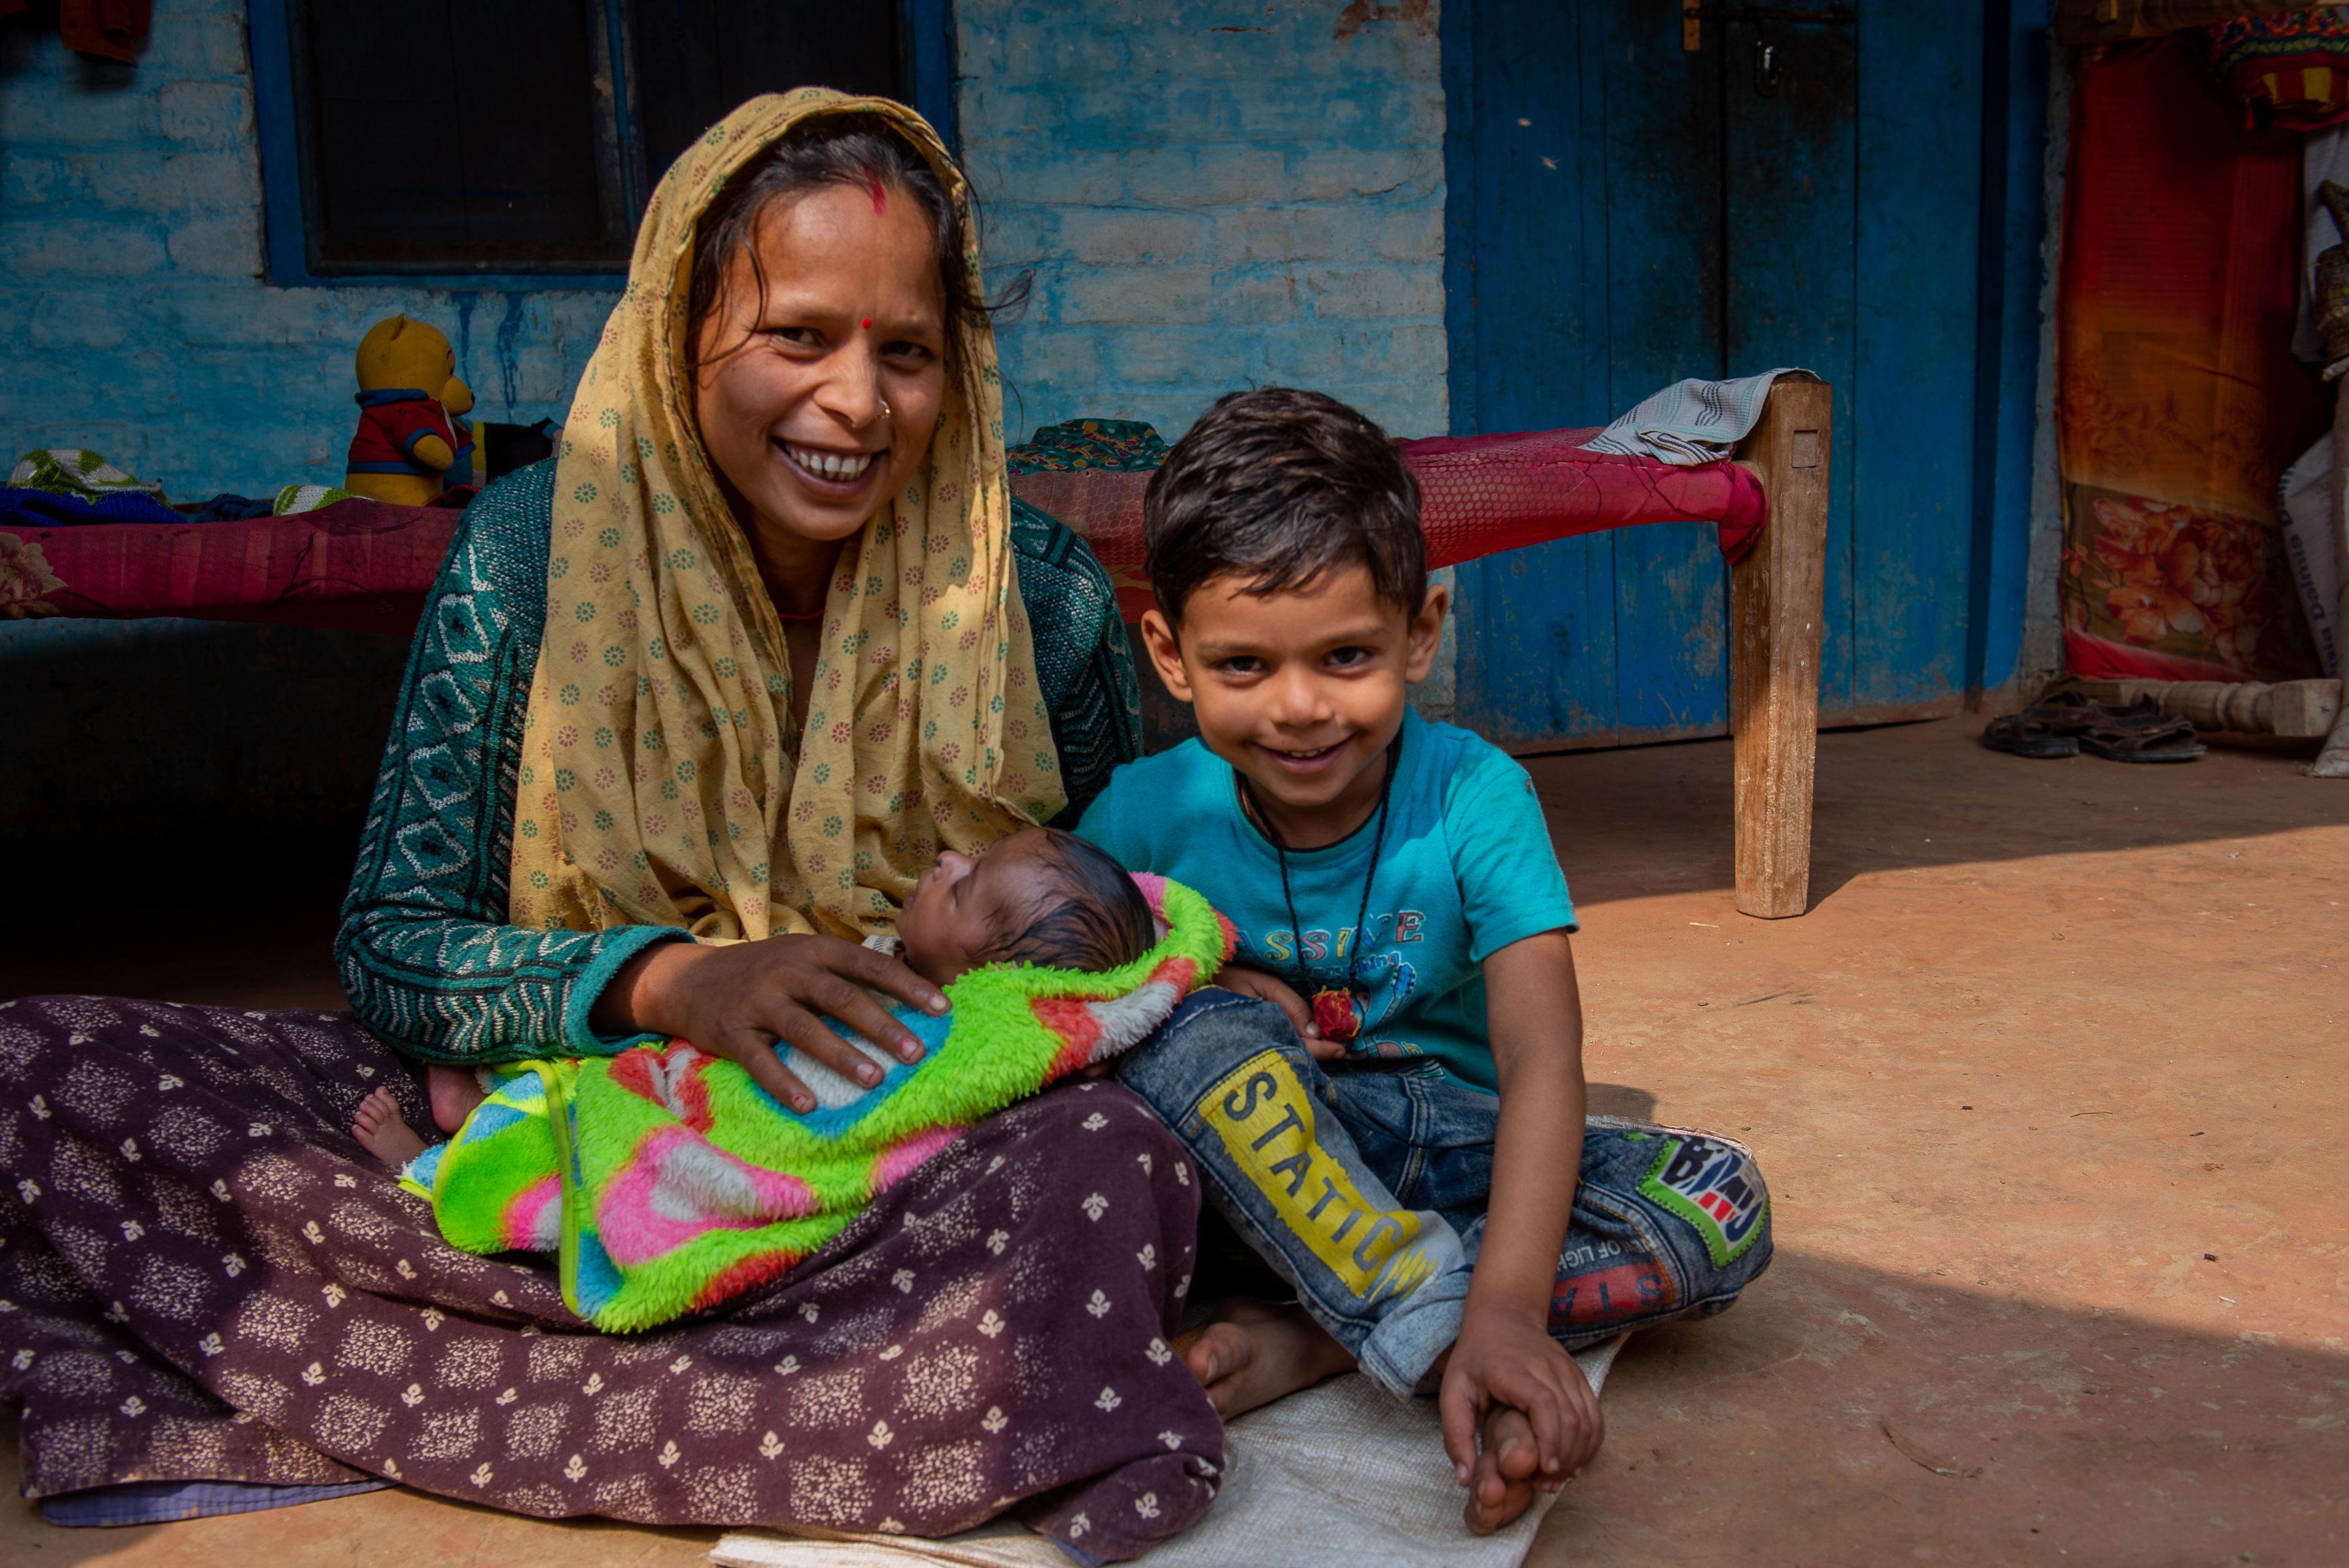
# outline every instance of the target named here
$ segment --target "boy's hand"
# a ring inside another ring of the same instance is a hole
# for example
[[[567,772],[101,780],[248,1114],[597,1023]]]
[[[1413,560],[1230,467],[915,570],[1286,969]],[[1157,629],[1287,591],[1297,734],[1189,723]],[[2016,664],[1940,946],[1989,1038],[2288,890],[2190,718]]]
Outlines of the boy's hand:
[[[1491,1406],[1502,1406],[1522,1412],[1532,1426],[1537,1453],[1534,1466],[1508,1466],[1506,1453],[1485,1456],[1491,1466],[1506,1478],[1527,1477],[1543,1490],[1553,1490],[1582,1470],[1604,1439],[1604,1421],[1596,1398],[1573,1358],[1540,1327],[1511,1313],[1480,1308],[1472,1301],[1445,1368],[1438,1401],[1445,1447],[1461,1483],[1467,1486],[1479,1467],[1476,1435],[1481,1418]]]
[[[1280,1007],[1312,1057],[1320,1062],[1336,1059],[1346,1055],[1343,1044],[1325,1038],[1315,1023],[1310,1007],[1293,987],[1271,973],[1242,965],[1227,964],[1218,973],[1213,985],[1238,995],[1269,1001]]]

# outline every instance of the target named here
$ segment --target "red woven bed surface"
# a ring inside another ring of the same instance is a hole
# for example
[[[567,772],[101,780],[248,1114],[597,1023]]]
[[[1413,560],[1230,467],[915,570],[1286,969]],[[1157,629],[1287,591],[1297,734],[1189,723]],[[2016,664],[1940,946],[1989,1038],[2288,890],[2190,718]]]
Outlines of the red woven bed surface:
[[[370,630],[403,635],[410,634],[461,515],[453,508],[412,508],[355,499],[298,515],[185,525],[101,524],[22,531],[20,537],[42,550],[51,573],[65,584],[43,596],[60,614],[107,618],[182,617]]]
[[[21,531],[65,585],[43,596],[58,614],[94,617],[179,616],[409,633],[457,523],[457,511],[349,500],[305,515],[181,526],[98,525]],[[1686,520],[1716,524],[1724,556],[1734,562],[1749,549],[1765,521],[1766,496],[1754,474],[1732,462],[1689,469],[1581,450],[1592,429],[1405,441],[1399,445],[1422,487],[1431,565],[1439,566],[1573,535],[1643,523]],[[1015,475],[1013,492],[1082,534],[1117,583],[1122,611],[1132,620],[1153,603],[1143,572],[1142,500],[1149,473],[1091,469]]]
[[[1402,441],[1397,445],[1421,486],[1430,566],[1442,566],[1557,539],[1631,525],[1678,521],[1714,523],[1724,556],[1734,562],[1750,551],[1766,520],[1766,494],[1753,472],[1729,461],[1690,469],[1584,450],[1581,445],[1598,432],[1593,428]],[[1084,536],[1116,583],[1123,614],[1131,621],[1154,603],[1143,571],[1143,499],[1151,473],[1104,469],[1078,469],[1013,476],[1012,491]]]

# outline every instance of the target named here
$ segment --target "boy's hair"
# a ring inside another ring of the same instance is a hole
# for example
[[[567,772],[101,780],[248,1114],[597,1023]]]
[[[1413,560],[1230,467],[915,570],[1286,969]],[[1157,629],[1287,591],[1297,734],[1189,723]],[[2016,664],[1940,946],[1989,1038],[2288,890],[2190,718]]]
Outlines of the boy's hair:
[[[1323,394],[1284,387],[1230,393],[1217,400],[1175,445],[1147,487],[1143,505],[1147,570],[1161,611],[1177,625],[1188,596],[1203,583],[1219,575],[1237,575],[1245,592],[1261,595],[1307,587],[1333,568],[1365,566],[1380,600],[1415,616],[1426,597],[1426,570],[1419,486],[1381,429],[1360,412]]]
[[[994,934],[985,952],[972,955],[980,963],[1028,964],[1100,974],[1139,960],[1157,943],[1155,922],[1148,903],[1131,875],[1112,857],[1090,842],[1061,830],[1044,828],[1049,841],[1035,859],[1049,879],[1047,893],[1021,914],[1019,930]]]

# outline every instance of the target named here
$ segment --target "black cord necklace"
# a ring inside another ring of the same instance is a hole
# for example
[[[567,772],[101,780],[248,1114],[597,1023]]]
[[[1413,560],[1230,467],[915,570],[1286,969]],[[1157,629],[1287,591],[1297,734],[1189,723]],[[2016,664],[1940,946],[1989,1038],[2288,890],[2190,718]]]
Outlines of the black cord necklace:
[[[1291,887],[1288,848],[1282,834],[1260,804],[1245,773],[1237,776],[1245,806],[1276,849],[1293,945],[1299,992],[1310,995],[1313,1016],[1324,1037],[1344,1044],[1357,1038],[1366,1018],[1358,990],[1359,964],[1368,935],[1365,925],[1368,902],[1381,853],[1393,781],[1399,769],[1400,733],[1388,748],[1377,812],[1377,821],[1349,954],[1344,988],[1324,986],[1316,992],[1303,956],[1304,936]]]

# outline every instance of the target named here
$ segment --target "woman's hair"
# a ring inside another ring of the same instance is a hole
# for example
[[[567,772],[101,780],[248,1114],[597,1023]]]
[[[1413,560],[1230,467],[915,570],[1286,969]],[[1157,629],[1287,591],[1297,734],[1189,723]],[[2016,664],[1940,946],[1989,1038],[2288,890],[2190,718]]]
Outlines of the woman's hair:
[[[827,185],[903,192],[917,202],[931,229],[943,297],[949,354],[963,319],[1014,312],[1026,304],[1030,280],[1023,273],[993,303],[980,296],[962,264],[968,236],[960,215],[933,166],[891,121],[875,114],[822,116],[794,128],[734,174],[698,222],[688,298],[688,362],[698,365],[700,327],[723,299],[729,263],[738,253],[749,261],[762,307],[768,284],[754,244],[760,221],[772,204]]]
[[[1133,963],[1147,954],[1157,941],[1154,917],[1137,883],[1117,861],[1092,843],[1058,829],[1043,828],[1049,841],[1036,855],[1036,863],[1048,879],[1045,895],[1023,913],[1017,930],[993,934],[985,952],[973,955],[978,964],[1026,964],[1098,974]]]

